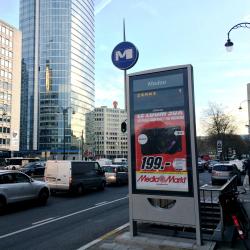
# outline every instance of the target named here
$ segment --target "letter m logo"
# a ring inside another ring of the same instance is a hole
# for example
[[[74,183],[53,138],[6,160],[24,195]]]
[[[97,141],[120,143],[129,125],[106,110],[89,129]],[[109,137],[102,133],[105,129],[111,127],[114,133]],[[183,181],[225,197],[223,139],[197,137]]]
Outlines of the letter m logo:
[[[133,49],[129,48],[131,49],[126,49],[123,53],[120,51],[116,51],[115,54],[115,61],[119,61],[119,59],[125,58],[126,60],[128,59],[132,59],[133,57]]]

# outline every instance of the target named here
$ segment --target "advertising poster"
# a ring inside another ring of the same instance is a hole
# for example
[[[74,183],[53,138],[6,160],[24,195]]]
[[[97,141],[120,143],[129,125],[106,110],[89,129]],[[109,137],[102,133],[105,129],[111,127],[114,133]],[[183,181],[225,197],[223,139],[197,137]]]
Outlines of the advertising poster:
[[[136,189],[143,190],[174,191],[188,192],[188,182],[187,159],[186,144],[184,110],[178,110],[176,111],[169,111],[149,113],[134,114],[135,142],[136,182]]]

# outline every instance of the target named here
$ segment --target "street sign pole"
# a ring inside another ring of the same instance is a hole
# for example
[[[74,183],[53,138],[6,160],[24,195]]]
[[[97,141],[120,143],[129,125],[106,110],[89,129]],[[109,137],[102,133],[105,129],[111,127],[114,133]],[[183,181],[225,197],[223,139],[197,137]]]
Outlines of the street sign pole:
[[[127,100],[126,96],[127,90],[126,92],[127,88],[126,82],[127,76],[127,71],[125,68],[124,73],[124,100],[125,110],[127,113]],[[125,19],[123,19],[123,39],[124,43],[126,41],[126,37],[125,24]]]
[[[139,55],[139,53],[137,49],[134,44],[131,43],[126,41],[125,24],[125,19],[123,19],[123,42],[120,43],[113,49],[111,57],[113,64],[119,69],[124,71],[124,93],[125,101],[124,103],[126,112],[128,112],[129,108],[128,94],[127,77],[127,70],[133,67],[136,63],[138,59]],[[133,211],[132,204],[132,186],[133,185],[129,184],[129,196],[130,224],[130,231],[133,237],[137,234],[137,225],[136,221],[133,220],[133,214],[132,216]],[[130,157],[131,159],[131,152],[128,152],[129,163],[130,161],[131,163]],[[129,175],[131,172],[131,164],[129,164]],[[130,143],[129,141],[130,139],[128,135],[128,137],[128,143]],[[129,149],[130,151],[130,146]]]

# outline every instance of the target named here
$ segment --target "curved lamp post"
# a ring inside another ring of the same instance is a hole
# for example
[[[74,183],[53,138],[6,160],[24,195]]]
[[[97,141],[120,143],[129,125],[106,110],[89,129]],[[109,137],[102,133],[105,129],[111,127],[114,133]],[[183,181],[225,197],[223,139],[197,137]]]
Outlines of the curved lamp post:
[[[246,102],[250,102],[250,100],[246,99],[247,100],[243,100],[240,104],[238,109],[241,110],[243,109],[242,106],[243,103]],[[248,132],[250,135],[250,119],[248,123],[249,124],[247,124],[244,126],[248,128]]]
[[[242,110],[242,103],[247,102],[249,102],[250,100],[243,100],[240,104],[238,109],[241,110]]]
[[[75,112],[72,107],[68,107],[64,108],[60,106],[59,106],[61,113],[62,111],[63,117],[63,143],[64,141],[63,148],[63,160],[67,159],[66,158],[66,132],[65,134],[66,128],[65,124],[66,122],[66,114],[67,114],[69,109],[72,109],[72,114],[75,114]]]
[[[241,22],[243,23],[239,23],[235,25],[228,31],[227,35],[228,39],[227,37],[227,43],[226,41],[225,46],[228,52],[231,52],[233,48],[233,43],[230,39],[230,32],[235,29],[242,28],[249,28],[250,30],[250,23],[248,22]]]

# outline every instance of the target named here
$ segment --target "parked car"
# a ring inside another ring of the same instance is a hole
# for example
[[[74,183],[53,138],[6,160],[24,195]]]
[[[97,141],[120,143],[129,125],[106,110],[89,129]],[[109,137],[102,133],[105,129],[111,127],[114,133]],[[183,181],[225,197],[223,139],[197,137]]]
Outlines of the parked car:
[[[80,195],[87,189],[96,188],[100,190],[104,190],[106,183],[104,172],[101,168],[98,162],[92,161],[75,161],[63,160],[59,161],[55,160],[50,160],[46,162],[45,174],[44,176],[46,182],[50,188],[51,192],[62,191],[74,192]]]
[[[33,177],[38,176],[44,176],[45,166],[45,162],[44,162],[38,161],[40,162],[32,162],[25,165],[21,168],[20,167],[20,171],[21,171],[26,174]]]
[[[120,165],[107,165],[103,166],[103,171],[104,169],[107,184],[123,184],[128,183],[128,169],[126,166]]]
[[[212,168],[215,164],[219,164],[219,161],[214,160],[210,160],[208,164],[208,172],[212,173],[210,172],[212,172]]]
[[[229,179],[235,175],[237,175],[237,182],[239,186],[241,183],[241,174],[236,165],[228,163],[218,163],[220,164],[215,164],[212,169],[212,173],[211,177],[212,185],[213,185],[220,182],[220,183],[228,181]]]
[[[45,205],[50,194],[48,185],[44,182],[34,180],[25,174],[18,171],[8,170],[0,170],[0,212],[4,211],[7,205],[16,202],[24,201],[26,200],[37,199],[41,205]]]

